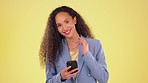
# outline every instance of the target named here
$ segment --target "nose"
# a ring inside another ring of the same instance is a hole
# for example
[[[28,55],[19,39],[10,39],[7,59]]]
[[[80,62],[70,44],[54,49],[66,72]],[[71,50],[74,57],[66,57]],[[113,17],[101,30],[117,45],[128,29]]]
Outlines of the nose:
[[[67,26],[63,24],[63,31],[67,31],[68,30]]]

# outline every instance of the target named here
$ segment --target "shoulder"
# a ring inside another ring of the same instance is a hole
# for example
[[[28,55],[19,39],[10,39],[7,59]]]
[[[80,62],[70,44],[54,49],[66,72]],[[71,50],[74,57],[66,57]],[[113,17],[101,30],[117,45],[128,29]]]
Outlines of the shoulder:
[[[99,53],[102,53],[103,51],[102,44],[101,46],[100,40],[91,38],[85,38],[85,39],[88,44],[89,50],[92,54],[94,57]]]
[[[97,44],[97,46],[100,45],[101,45],[100,40],[91,38],[84,38],[87,42],[88,44],[96,46]]]
[[[90,38],[82,37],[85,39],[89,46],[89,48],[95,50],[93,51],[98,50],[101,48],[102,48],[102,46],[100,40],[92,38]]]

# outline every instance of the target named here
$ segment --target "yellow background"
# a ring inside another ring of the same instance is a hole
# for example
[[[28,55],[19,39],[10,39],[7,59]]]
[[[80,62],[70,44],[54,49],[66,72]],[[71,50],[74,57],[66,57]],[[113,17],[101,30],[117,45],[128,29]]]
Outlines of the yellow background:
[[[80,13],[84,18],[87,23],[90,27],[96,38],[97,39],[101,40],[105,52],[109,75],[109,79],[108,83],[148,83],[148,24],[148,0],[88,0],[90,1],[82,0],[55,0],[57,1],[49,0],[0,0],[0,83],[45,83],[45,70],[40,68],[39,62],[38,53],[41,41],[47,21],[48,16],[51,11],[57,7],[63,5],[67,5],[71,7]]]

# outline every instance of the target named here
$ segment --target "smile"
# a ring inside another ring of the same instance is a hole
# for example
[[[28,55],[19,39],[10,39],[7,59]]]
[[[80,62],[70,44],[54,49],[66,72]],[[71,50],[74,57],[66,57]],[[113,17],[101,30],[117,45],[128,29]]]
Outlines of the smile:
[[[68,30],[64,32],[65,35],[69,35],[71,31],[71,29]]]

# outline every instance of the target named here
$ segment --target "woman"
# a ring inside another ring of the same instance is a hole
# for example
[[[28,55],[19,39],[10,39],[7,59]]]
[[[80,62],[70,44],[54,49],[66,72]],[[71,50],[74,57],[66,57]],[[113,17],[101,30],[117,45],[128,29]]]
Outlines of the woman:
[[[40,57],[42,65],[46,64],[46,83],[96,83],[97,81],[100,83],[107,83],[108,78],[108,74],[106,66],[105,58],[103,50],[99,40],[95,40],[92,35],[88,27],[83,19],[76,11],[69,7],[65,6],[61,6],[52,11],[52,12],[49,17],[47,25],[43,39],[40,49]],[[78,63],[78,68],[76,68],[70,71],[67,71],[72,67],[70,66],[66,67],[66,62],[70,60],[76,60]]]

